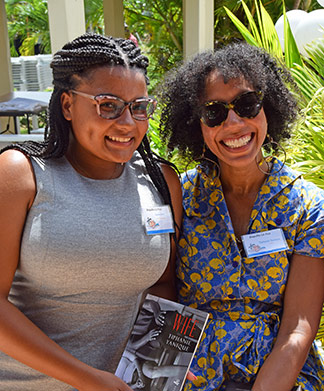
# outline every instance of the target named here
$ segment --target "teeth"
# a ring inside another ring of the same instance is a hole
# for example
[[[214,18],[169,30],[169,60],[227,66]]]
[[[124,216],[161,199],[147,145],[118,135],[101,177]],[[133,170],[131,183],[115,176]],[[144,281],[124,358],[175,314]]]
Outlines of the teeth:
[[[246,145],[251,139],[251,135],[247,135],[237,139],[232,139],[225,141],[223,141],[226,146],[232,148],[238,148]]]
[[[115,137],[109,136],[107,137],[113,141],[115,141],[125,143],[129,142],[132,139],[128,137],[127,138]]]

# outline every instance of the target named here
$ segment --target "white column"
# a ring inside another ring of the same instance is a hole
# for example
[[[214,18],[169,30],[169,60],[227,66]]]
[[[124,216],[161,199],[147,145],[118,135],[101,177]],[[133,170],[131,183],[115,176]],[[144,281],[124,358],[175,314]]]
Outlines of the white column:
[[[84,0],[48,0],[48,7],[49,23],[52,54],[61,49],[64,44],[85,33],[85,23]]]
[[[214,48],[214,0],[183,0],[183,43],[184,58],[187,58],[197,53],[205,50]]]
[[[5,0],[0,0],[0,54],[1,52],[0,59],[0,96],[10,93],[13,89],[12,74],[11,70],[10,55],[10,50],[8,32],[7,23],[7,19],[5,7]]]
[[[8,32],[7,23],[7,19],[4,0],[0,0],[0,97],[3,96],[7,99],[10,99],[10,95],[13,91],[13,87],[11,67],[10,58],[10,50]],[[2,132],[6,127],[8,121],[8,117],[0,117],[0,132]],[[13,120],[10,126],[13,128]]]
[[[120,37],[125,38],[124,19],[123,10],[124,12],[123,4],[123,0],[103,0],[104,19],[105,31],[105,35],[109,36]]]

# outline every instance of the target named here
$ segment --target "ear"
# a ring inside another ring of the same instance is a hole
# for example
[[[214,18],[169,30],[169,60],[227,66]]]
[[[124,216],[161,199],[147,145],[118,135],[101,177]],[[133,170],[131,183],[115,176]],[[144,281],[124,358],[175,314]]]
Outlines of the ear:
[[[72,119],[72,113],[71,115],[73,99],[72,93],[64,92],[61,95],[61,106],[63,115],[66,120],[71,121]]]

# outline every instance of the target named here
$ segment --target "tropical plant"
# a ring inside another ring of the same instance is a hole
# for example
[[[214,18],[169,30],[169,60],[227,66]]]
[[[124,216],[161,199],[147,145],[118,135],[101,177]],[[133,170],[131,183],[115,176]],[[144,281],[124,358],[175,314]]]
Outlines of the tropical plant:
[[[255,0],[255,6],[258,26],[243,0],[242,4],[251,29],[246,28],[232,12],[226,9],[227,14],[246,41],[253,45],[262,47],[281,60],[284,60],[290,69],[302,95],[300,102],[302,109],[302,116],[290,142],[285,145],[289,164],[303,173],[306,178],[324,189],[324,107],[323,103],[324,91],[324,41],[320,40],[308,47],[307,52],[307,58],[302,57],[299,53],[287,19],[285,17],[285,55],[280,48],[279,40],[272,20],[260,1]],[[324,345],[324,309],[323,309],[320,327],[316,338]]]
[[[6,0],[5,2],[8,24],[8,32],[10,43],[10,48],[11,56],[26,55],[35,55],[35,47],[38,47],[40,53],[51,53],[47,5],[47,0],[31,0],[27,1],[15,0]],[[16,48],[19,48],[19,54]]]
[[[175,165],[180,173],[184,172],[188,167],[187,163],[181,158],[176,148],[173,152],[168,152],[166,145],[161,142],[159,131],[160,113],[158,109],[154,114],[154,117],[150,119],[149,123],[149,127],[148,136],[150,141],[150,145],[153,152],[159,156],[167,160]]]
[[[35,55],[35,46],[40,46],[40,52],[44,54],[51,53],[49,25],[48,17],[47,0],[31,0],[27,1],[15,0],[5,0],[6,12],[7,14],[11,56],[14,57],[18,55]],[[104,30],[103,3],[102,0],[85,0],[85,8],[86,30],[102,34]],[[19,54],[16,48],[19,44]]]
[[[104,22],[103,5],[103,1],[101,0],[85,0],[84,3],[85,10],[86,30],[100,34],[104,34]]]
[[[149,76],[151,83],[149,88],[152,92],[159,81],[160,82],[162,76],[178,62],[182,60],[182,0],[173,0],[169,1],[161,0],[147,0],[144,2],[140,0],[124,0],[125,20],[130,32],[137,38],[144,53],[148,56],[150,61]]]
[[[237,38],[241,38],[241,37],[235,26],[227,16],[224,6],[229,10],[241,21],[243,25],[248,25],[248,20],[243,8],[241,1],[233,0],[214,0],[215,14],[215,30],[214,34],[216,46],[225,44]],[[286,0],[286,10],[301,9],[308,12],[321,7],[316,0]],[[264,7],[271,19],[271,20],[276,21],[282,15],[282,0],[270,0],[266,1],[262,1]],[[257,8],[254,0],[246,0],[245,3],[253,18],[257,12]]]

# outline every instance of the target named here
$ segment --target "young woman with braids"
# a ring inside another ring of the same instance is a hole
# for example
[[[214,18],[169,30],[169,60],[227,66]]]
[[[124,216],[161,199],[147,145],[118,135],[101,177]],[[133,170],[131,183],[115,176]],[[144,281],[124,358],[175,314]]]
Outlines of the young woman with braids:
[[[29,143],[7,148],[0,156],[0,351],[0,391],[56,390],[103,391],[131,390],[128,386],[113,374],[116,368],[137,311],[137,301],[143,292],[151,286],[151,292],[169,298],[173,298],[173,262],[175,243],[170,241],[168,233],[146,234],[143,215],[151,213],[157,220],[167,216],[167,205],[172,206],[176,226],[181,219],[181,190],[177,175],[168,165],[161,165],[151,152],[146,134],[149,118],[155,107],[155,101],[148,97],[146,70],[149,61],[131,41],[86,33],[67,44],[55,54],[52,62],[54,90],[49,106],[49,135],[44,143]],[[165,230],[172,230],[172,216]]]
[[[280,141],[288,137],[298,112],[297,102],[286,86],[294,83],[288,72],[263,50],[243,43],[236,43],[215,51],[200,54],[181,66],[173,75],[169,75],[162,89],[164,104],[162,108],[161,130],[171,149],[178,148],[181,154],[201,163],[183,175],[183,233],[179,240],[179,260],[176,267],[180,302],[210,312],[209,322],[191,369],[198,379],[186,386],[185,390],[218,390],[251,389],[255,391],[289,391],[296,388],[311,391],[324,391],[324,367],[316,346],[312,344],[318,328],[324,296],[324,196],[322,191],[274,157],[263,157],[262,150],[277,149]]]

